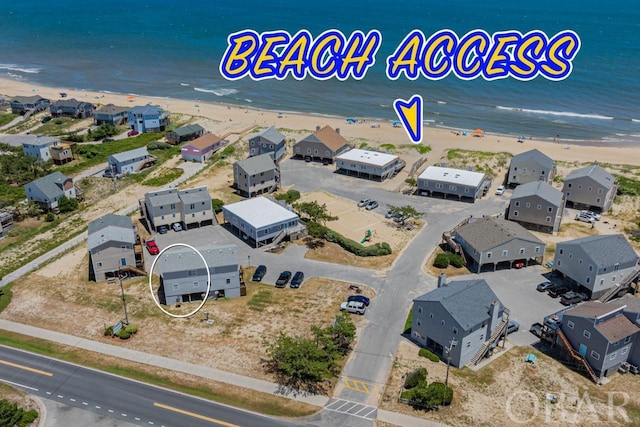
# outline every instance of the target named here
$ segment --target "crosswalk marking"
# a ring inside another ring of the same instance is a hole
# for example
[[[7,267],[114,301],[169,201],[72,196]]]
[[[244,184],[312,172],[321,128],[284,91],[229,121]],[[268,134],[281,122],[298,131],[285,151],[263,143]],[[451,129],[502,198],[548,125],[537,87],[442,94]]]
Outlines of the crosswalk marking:
[[[375,420],[377,416],[377,408],[372,406],[361,403],[349,401],[343,399],[331,398],[325,407],[325,409],[335,412],[343,413],[361,418],[372,420]]]

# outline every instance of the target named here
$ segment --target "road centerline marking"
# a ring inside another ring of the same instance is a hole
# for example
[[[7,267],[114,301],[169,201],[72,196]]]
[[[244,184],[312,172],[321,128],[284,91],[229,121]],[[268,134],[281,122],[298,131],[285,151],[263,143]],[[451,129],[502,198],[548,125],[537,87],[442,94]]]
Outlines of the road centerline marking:
[[[202,420],[221,425],[227,427],[240,427],[240,426],[209,417],[199,414],[191,412],[178,408],[166,405],[154,401],[154,406],[174,412],[193,417]]]
[[[52,377],[53,373],[48,372],[33,368],[15,363],[0,359],[0,364],[2,364],[20,369],[35,373],[46,376]]]

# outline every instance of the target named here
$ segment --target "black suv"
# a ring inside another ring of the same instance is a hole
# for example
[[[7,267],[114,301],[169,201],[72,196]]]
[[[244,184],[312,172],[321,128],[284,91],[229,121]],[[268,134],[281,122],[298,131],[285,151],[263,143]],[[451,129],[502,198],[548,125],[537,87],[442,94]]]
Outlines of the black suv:
[[[304,273],[300,271],[297,271],[294,275],[291,281],[290,286],[292,288],[299,288],[302,283],[303,283],[304,279]]]
[[[279,276],[275,284],[275,287],[280,288],[284,288],[289,281],[291,277],[292,273],[289,271],[283,271]]]
[[[267,269],[265,265],[259,265],[255,271],[252,278],[252,281],[256,282],[260,282],[263,278],[267,271]]]
[[[570,289],[566,287],[562,286],[557,286],[559,287],[553,287],[548,290],[548,295],[553,298],[557,298],[563,294],[570,291]]]

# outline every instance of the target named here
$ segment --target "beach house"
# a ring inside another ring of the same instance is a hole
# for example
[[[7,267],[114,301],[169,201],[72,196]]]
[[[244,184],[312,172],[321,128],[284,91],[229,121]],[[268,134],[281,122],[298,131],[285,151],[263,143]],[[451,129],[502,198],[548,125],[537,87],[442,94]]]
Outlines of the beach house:
[[[49,107],[52,117],[71,117],[80,119],[90,117],[93,115],[94,105],[88,102],[83,101],[79,101],[73,98],[69,99],[63,99],[53,102]]]
[[[127,114],[128,108],[115,106],[114,104],[108,104],[94,111],[93,114],[94,121],[96,125],[106,124],[110,124],[116,126],[123,124],[127,119]]]
[[[563,189],[568,207],[579,209],[587,209],[602,212],[607,212],[611,207],[616,196],[618,187],[614,176],[601,167],[596,162],[592,165],[573,170],[567,175],[564,181]]]
[[[562,192],[551,185],[543,181],[533,181],[528,183],[519,185],[514,189],[510,202],[507,214],[507,219],[515,221],[528,228],[554,233],[557,233],[560,227],[564,208],[564,196]]]
[[[28,156],[36,158],[39,160],[44,162],[52,159],[50,148],[56,145],[61,141],[57,138],[39,135],[12,135],[2,139],[12,139],[15,141],[20,141],[23,148],[23,153]]]
[[[187,141],[193,140],[203,135],[205,131],[203,127],[198,124],[191,124],[174,129],[166,133],[165,138],[168,144],[177,145]]]
[[[461,201],[466,201],[475,202],[475,200],[483,196],[491,184],[491,179],[483,173],[451,168],[434,166],[429,166],[419,175],[417,183],[418,194],[429,196],[447,198],[453,197]]]
[[[171,305],[211,298],[232,298],[241,296],[241,285],[237,247],[237,245],[227,245],[196,247],[206,262],[204,262],[199,254],[189,248],[177,247],[165,252],[157,262],[157,266],[160,277],[160,283],[157,293],[160,304]],[[210,279],[210,287],[207,295],[208,281]]]
[[[181,147],[181,155],[183,160],[204,163],[209,157],[227,144],[228,144],[228,140],[224,140],[212,133],[207,133],[188,143]]]
[[[155,162],[155,157],[150,155],[145,147],[134,149],[112,155],[107,157],[108,165],[108,171],[111,171],[111,175],[125,175],[138,172],[144,168],[149,166]]]
[[[354,148],[335,157],[336,170],[347,175],[382,181],[393,176],[404,167],[405,162],[401,160],[395,155],[375,151],[358,149]]]
[[[58,165],[62,165],[72,161],[74,159],[72,150],[70,145],[66,143],[56,143],[49,147],[50,153],[54,164]]]
[[[555,175],[556,168],[553,160],[537,149],[533,149],[513,156],[510,163],[507,179],[508,186],[514,186],[536,181],[541,181],[551,183]]]
[[[136,106],[127,110],[127,118],[130,129],[140,132],[140,133],[164,131],[170,123],[170,113],[162,109],[161,107],[152,105],[146,105],[144,106]]]
[[[162,226],[170,227],[175,223],[181,224],[183,228],[188,229],[212,224],[216,222],[215,216],[213,210],[211,197],[206,186],[192,188],[179,190],[174,188],[157,190],[146,193],[144,198],[140,202],[142,216],[146,218],[149,228],[156,231]]]
[[[65,176],[61,173],[57,171],[53,173],[35,180],[29,183],[24,186],[26,195],[28,200],[37,203],[40,207],[46,211],[52,210],[58,208],[58,202],[64,196],[71,199],[76,199],[76,187],[73,182],[73,179]]]
[[[509,312],[489,286],[485,280],[481,279],[446,282],[446,276],[440,275],[437,288],[413,300],[413,314],[411,326],[411,338],[421,346],[429,349],[443,360],[450,361],[451,365],[460,368],[468,364],[474,364],[481,360],[501,339],[505,338],[509,317]]]
[[[107,277],[117,277],[119,270],[124,267],[129,266],[136,267],[136,260],[134,249],[136,242],[136,232],[130,216],[107,214],[89,223],[87,243],[89,254],[89,279],[97,282],[106,280]]]
[[[29,113],[29,114],[41,111],[46,110],[50,104],[50,100],[37,95],[31,96],[18,96],[11,98],[10,104],[11,108],[13,114],[18,114],[23,115]]]
[[[278,189],[280,184],[280,171],[278,163],[273,160],[273,153],[266,153],[260,155],[241,160],[235,162],[233,166],[234,186],[239,193],[246,197],[251,197],[268,192],[272,192]]]
[[[293,148],[293,157],[299,159],[306,159],[310,161],[318,161],[330,163],[334,162],[336,156],[350,149],[347,141],[340,133],[340,128],[333,129],[329,126],[321,127],[317,125],[316,131],[295,144]]]
[[[249,156],[251,157],[273,152],[273,157],[276,162],[278,162],[286,155],[286,138],[282,133],[276,130],[274,126],[271,126],[258,132],[250,137],[248,141],[249,145]]]

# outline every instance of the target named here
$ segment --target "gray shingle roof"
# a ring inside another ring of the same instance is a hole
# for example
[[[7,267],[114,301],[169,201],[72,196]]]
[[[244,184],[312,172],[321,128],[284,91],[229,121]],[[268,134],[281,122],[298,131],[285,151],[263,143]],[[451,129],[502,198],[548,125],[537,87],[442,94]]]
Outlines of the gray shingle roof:
[[[543,245],[545,244],[534,235],[519,224],[511,221],[489,217],[483,217],[460,227],[456,233],[470,245],[478,251],[485,251],[513,240],[518,239]]]
[[[253,175],[264,172],[270,171],[276,168],[272,155],[272,153],[266,153],[264,154],[237,161],[236,164],[244,171],[249,175]]]
[[[484,279],[455,281],[434,290],[414,299],[414,302],[423,301],[428,301],[439,302],[448,313],[458,322],[460,326],[466,330],[487,320],[490,318],[489,311],[492,303],[499,300],[495,294]]]
[[[202,260],[198,254],[189,248],[179,247],[175,247],[164,253],[158,263],[160,274],[165,274],[171,272],[177,272],[200,269],[204,268]],[[234,265],[238,265],[237,245],[228,245],[197,247],[198,250],[206,260],[209,270],[213,273],[216,267],[220,267]]]
[[[37,95],[32,95],[34,96],[16,96],[12,98],[11,97],[11,102],[16,102],[22,104],[30,104],[35,103],[41,100],[46,100],[48,99]]]
[[[89,223],[88,228],[88,249],[91,250],[109,241],[128,243],[134,246],[135,242],[135,234],[132,221],[130,217],[126,216],[112,214],[108,214]]]
[[[546,182],[540,181],[535,181],[517,186],[514,190],[512,195],[511,200],[527,197],[534,196],[534,195],[539,197],[555,206],[561,206],[562,203],[563,193]]]
[[[161,107],[157,106],[149,105],[146,105],[142,106],[135,106],[129,109],[128,113],[134,114],[151,115],[157,114],[161,115],[164,111]]]
[[[16,135],[0,135],[0,142],[2,142],[12,146],[20,146],[24,144],[44,146],[45,145],[52,145],[58,142],[60,142],[59,138],[44,136],[31,135],[21,134]]]
[[[554,165],[553,159],[552,159],[537,149],[533,149],[516,155],[511,159],[511,164],[515,165],[523,161],[530,160],[534,161],[544,167],[548,169],[552,169]]]
[[[180,203],[180,199],[178,196],[178,189],[171,189],[169,190],[164,190],[159,194],[151,194],[149,197],[149,202],[152,207],[162,206],[166,206],[172,204],[176,204]]]
[[[113,115],[120,114],[127,111],[129,109],[125,107],[119,107],[112,104],[107,104],[109,105],[104,106],[94,112],[98,114],[102,114]]]
[[[145,147],[134,149],[123,152],[114,154],[110,156],[118,162],[124,162],[133,159],[146,156],[148,157],[149,153]]]
[[[179,197],[183,204],[199,203],[203,201],[211,203],[211,197],[206,186],[204,187],[200,187],[182,190],[179,191]]]
[[[261,137],[275,144],[279,143],[285,139],[285,135],[278,131],[274,126],[270,126],[270,127],[254,134],[248,139],[253,139],[259,137]]]
[[[51,108],[54,109],[57,107],[64,107],[77,108],[89,106],[93,106],[93,104],[84,101],[80,101],[74,98],[70,98],[72,99],[64,99],[56,101],[51,105]]]
[[[616,301],[621,304],[626,305],[625,312],[636,313],[640,313],[640,298],[628,294]]]
[[[581,178],[588,177],[592,179],[598,183],[606,188],[611,188],[615,182],[615,178],[603,168],[596,164],[573,170],[567,175],[565,179],[565,183],[572,180]]]
[[[638,256],[624,236],[620,234],[612,235],[595,235],[563,242],[557,244],[557,249],[569,246],[580,246],[587,256],[593,261],[596,266],[608,266],[612,265],[638,261]]]
[[[63,188],[64,182],[69,179],[60,172],[57,171],[44,177],[38,179],[30,182],[42,191],[48,199],[53,199],[62,196],[64,193]]]
[[[204,128],[198,124],[190,124],[192,125],[187,125],[173,130],[174,133],[179,136],[185,136],[196,133],[205,131],[204,130]]]

